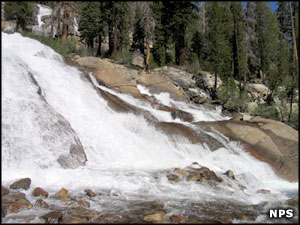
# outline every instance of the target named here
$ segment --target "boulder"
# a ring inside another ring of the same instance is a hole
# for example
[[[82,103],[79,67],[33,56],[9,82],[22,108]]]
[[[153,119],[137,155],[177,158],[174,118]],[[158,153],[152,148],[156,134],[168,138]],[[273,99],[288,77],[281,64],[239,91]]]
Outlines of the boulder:
[[[8,194],[9,192],[9,190],[3,186],[2,186],[1,190],[1,194],[2,196]]]
[[[199,72],[196,77],[197,81],[197,86],[205,90],[207,88],[213,88],[215,84],[215,75],[205,71],[199,71]],[[220,77],[221,76],[217,76],[217,88],[219,88],[223,83]],[[199,86],[202,82],[205,87]]]
[[[71,143],[69,150],[69,154],[61,154],[58,158],[57,160],[60,165],[64,168],[72,168],[72,169],[76,168],[80,166],[84,166],[87,160],[87,158],[82,145],[81,144],[81,143],[77,137],[75,137],[75,143]]]
[[[267,96],[270,91],[268,87],[263,84],[253,83],[249,83],[245,85],[247,86],[246,87],[245,89],[256,97],[259,97],[265,100]]]
[[[47,202],[45,202],[45,201],[41,199],[37,199],[35,203],[34,202],[34,207],[39,208],[49,208],[49,204],[48,206]]]
[[[170,217],[170,221],[174,223],[186,223],[187,221],[187,219],[182,216],[178,215],[173,215],[171,216]]]
[[[41,218],[45,219],[46,223],[60,223],[63,217],[63,213],[59,211],[52,211],[54,212],[50,212],[42,216]]]
[[[193,97],[192,101],[197,104],[203,104],[204,103],[209,99],[205,96],[198,96],[194,98]]]
[[[55,197],[63,199],[65,199],[69,197],[68,190],[64,188],[62,188],[59,192],[55,194]]]
[[[255,102],[249,102],[251,103],[246,103],[246,108],[248,113],[253,114],[258,107],[258,104]]]
[[[13,189],[25,189],[25,190],[29,189],[31,183],[31,179],[29,178],[25,178],[20,180],[19,180],[10,185],[10,188]]]
[[[190,173],[189,172],[184,170],[180,168],[175,168],[174,171],[175,172],[180,175],[188,177],[186,176],[189,176]]]
[[[213,185],[214,182],[222,182],[223,180],[223,179],[217,176],[213,171],[206,167],[197,168],[189,167],[189,173],[190,173],[188,177],[187,178],[188,181],[195,181],[205,183],[211,185]]]
[[[88,220],[89,220],[98,216],[101,214],[100,212],[96,210],[88,209],[80,207],[81,208],[76,208],[70,209],[67,211],[67,215],[74,217],[84,218]]]
[[[137,77],[136,81],[138,85],[139,84],[142,85],[149,89],[150,94],[158,94],[162,92],[165,92],[169,93],[171,98],[177,101],[189,102],[189,98],[187,94],[183,91],[183,89],[178,88],[174,85],[172,81],[168,76],[157,73],[153,73],[149,74],[144,74],[141,76]]]
[[[61,222],[61,223],[68,224],[84,224],[88,222],[89,221],[85,218],[81,218],[77,217],[66,216],[65,218],[64,216]]]
[[[83,207],[90,208],[90,203],[88,201],[82,200],[80,200],[76,202],[78,205]]]
[[[269,190],[265,189],[264,189],[257,190],[257,193],[265,194],[269,194],[272,192]]]
[[[124,224],[135,223],[127,216],[126,216],[118,214],[106,214],[108,215],[103,215],[98,218],[94,219],[93,219],[92,223],[111,224]]]
[[[168,76],[176,86],[179,86],[186,90],[187,89],[190,87],[194,87],[196,84],[195,80],[193,78],[194,75],[185,71],[173,67],[165,66],[163,67],[154,69],[153,72],[156,73]]]
[[[80,66],[88,68],[92,70],[95,76],[100,83],[116,91],[123,93],[130,94],[135,97],[141,98],[142,96],[136,86],[137,86],[136,79],[139,75],[137,71],[132,69],[129,69],[122,65],[115,64],[107,60],[101,59],[97,57],[82,57],[75,60]]]
[[[175,174],[168,174],[167,177],[169,181],[174,181],[176,183],[180,182],[181,180],[179,176]]]
[[[25,208],[26,209],[30,209],[32,208],[32,204],[27,200],[24,193],[18,192],[12,192],[14,193],[9,193],[3,196],[2,195],[2,199],[1,203],[2,207],[6,207],[9,211],[9,212],[16,213]]]
[[[164,212],[160,211],[153,214],[150,214],[144,217],[143,220],[149,223],[159,223],[163,222],[163,220],[166,216],[166,214]]]
[[[7,21],[3,21],[2,19],[1,24],[1,29],[6,32],[15,32],[16,28],[16,22],[13,20]]]
[[[43,189],[38,187],[34,189],[32,193],[33,196],[36,197],[40,196],[47,197],[48,197],[48,192],[47,192]]]
[[[272,166],[276,174],[292,182],[298,181],[298,131],[281,122],[268,119],[264,119],[259,117],[255,117],[246,121],[237,121],[233,120],[208,122],[198,122],[194,123],[211,132],[215,129],[231,139],[231,140],[240,141],[243,145],[245,150],[249,152],[253,156],[258,159],[267,163]]]
[[[236,179],[235,178],[234,174],[232,170],[227,170],[224,174],[228,177],[232,179]]]
[[[87,195],[91,198],[96,196],[96,195],[92,190],[88,189],[84,190]]]
[[[133,54],[132,65],[133,65],[143,68],[145,67],[144,59],[143,55],[138,51],[135,51]]]

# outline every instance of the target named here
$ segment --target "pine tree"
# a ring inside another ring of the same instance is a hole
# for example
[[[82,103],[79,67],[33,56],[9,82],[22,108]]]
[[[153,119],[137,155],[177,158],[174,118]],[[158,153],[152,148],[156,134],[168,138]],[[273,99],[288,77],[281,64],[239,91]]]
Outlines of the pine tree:
[[[185,65],[187,46],[186,34],[188,29],[188,26],[192,25],[196,20],[199,16],[195,13],[199,11],[197,5],[190,1],[183,1],[181,2],[175,2],[169,3],[169,7],[168,8],[171,15],[171,22],[170,26],[173,34],[175,45],[175,54],[176,64],[180,66],[181,66]]]
[[[231,74],[231,66],[232,62],[231,51],[231,38],[233,31],[232,15],[229,9],[228,5],[224,4],[222,5],[218,2],[210,2],[208,6],[208,12],[207,10],[208,18],[208,27],[207,38],[210,50],[209,55],[209,60],[211,65],[211,69],[215,74],[215,83],[214,90],[212,90],[212,98],[215,99],[216,97],[217,77],[220,72],[224,77],[229,77]]]
[[[153,51],[153,55],[155,62],[159,65],[157,66],[162,66],[171,63],[173,60],[168,51],[172,42],[172,39],[170,25],[170,16],[169,3],[167,2],[153,2],[150,7],[151,7],[152,14],[155,22],[154,35]]]
[[[132,45],[131,47],[133,51],[138,50],[140,51],[140,53],[144,54],[145,36],[145,27],[144,27],[142,11],[139,5],[136,8],[135,15],[135,19],[133,35],[133,40]]]
[[[244,73],[245,65],[245,42],[245,37],[243,21],[242,7],[241,3],[233,2],[231,2],[231,11],[233,15],[233,21],[234,25],[232,42],[233,60],[234,67],[233,72],[233,76],[237,79],[239,80],[239,85],[240,93],[242,90],[242,77]],[[244,84],[245,86],[245,81],[246,79],[244,77]]]
[[[82,38],[85,39],[88,47],[88,54],[93,56],[94,38],[101,34],[103,31],[103,15],[100,10],[101,6],[101,2],[83,2],[82,5],[80,12],[80,18],[78,26],[78,29],[80,33]],[[99,43],[100,45],[100,40]]]
[[[279,25],[276,16],[272,11],[268,4],[264,2],[256,2],[256,7],[255,11],[256,15],[256,33],[258,41],[258,56],[259,62],[258,66],[260,75],[264,83],[266,79],[266,73],[270,70],[272,65],[273,67],[277,64],[273,65],[276,60],[279,47],[278,37],[279,35]]]
[[[116,60],[118,51],[118,49],[123,49],[129,45],[129,37],[128,39],[129,33],[128,35],[130,25],[129,22],[129,6],[128,2],[122,2],[106,1],[105,0],[103,9],[104,11],[104,22],[105,20],[108,26],[109,46],[109,51],[108,53],[110,58]]]
[[[256,78],[256,74],[258,74],[258,69],[257,71],[258,63],[258,58],[257,54],[258,50],[258,42],[255,29],[256,28],[255,7],[256,7],[255,2],[247,2],[247,5],[245,13],[245,22],[246,44],[246,64],[247,62],[246,71],[247,69],[246,74],[249,80],[250,79]]]
[[[24,2],[20,1],[22,2],[6,2],[4,6],[4,17],[8,20],[16,20],[16,31],[19,32],[21,27],[23,31],[24,30],[26,29],[26,26],[34,22],[34,18],[33,16],[35,8],[33,2]]]

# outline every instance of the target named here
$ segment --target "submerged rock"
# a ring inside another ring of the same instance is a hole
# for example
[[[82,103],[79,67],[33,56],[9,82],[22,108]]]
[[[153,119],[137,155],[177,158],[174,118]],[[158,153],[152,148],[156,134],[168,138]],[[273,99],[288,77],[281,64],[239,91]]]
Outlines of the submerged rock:
[[[169,181],[173,181],[177,183],[181,181],[180,177],[178,175],[174,174],[168,174],[167,177]]]
[[[188,220],[184,217],[179,215],[173,215],[171,216],[170,217],[170,221],[174,223],[186,223],[187,221]]]
[[[44,200],[40,199],[38,199],[37,201],[36,199],[36,203],[35,201],[34,207],[39,208],[49,208],[49,206]]]
[[[153,214],[150,214],[144,217],[143,220],[147,222],[154,223],[159,223],[163,222],[163,220],[166,216],[166,214],[164,212],[160,211]]]
[[[61,222],[61,223],[70,224],[81,224],[86,223],[89,221],[85,218],[83,218],[69,216],[63,217],[62,221]]]
[[[223,180],[223,179],[217,176],[213,171],[206,167],[196,168],[191,168],[191,167],[189,168],[190,172],[189,176],[187,178],[188,181],[196,181],[209,184],[210,185],[214,184],[211,182],[222,182]]]
[[[69,209],[67,212],[67,215],[74,217],[78,217],[87,219],[88,220],[92,219],[93,218],[98,217],[101,213],[99,211],[91,209],[88,209],[80,207],[78,208]]]
[[[46,214],[41,217],[41,218],[45,219],[46,223],[60,223],[63,217],[63,213],[59,211],[53,211],[55,212],[51,212]]]
[[[90,208],[90,203],[88,201],[82,200],[77,201],[75,202],[80,206]]]
[[[31,183],[31,179],[29,178],[23,178],[25,179],[21,179],[17,181],[10,185],[10,188],[13,189],[25,189],[25,190],[29,189]]]
[[[232,170],[227,170],[224,174],[228,177],[234,180],[235,178],[234,174]]]
[[[87,195],[91,198],[96,196],[96,195],[92,190],[88,189],[84,190]]]
[[[47,197],[48,197],[48,192],[43,189],[39,187],[38,187],[34,189],[32,193],[33,196],[36,197],[40,196]]]
[[[265,189],[261,189],[256,192],[258,193],[265,194],[269,194],[272,192],[269,190]]]
[[[59,192],[55,194],[56,199],[57,198],[64,199],[69,198],[68,190],[64,188],[62,188]]]
[[[6,207],[9,211],[9,212],[16,213],[23,209],[30,209],[32,208],[32,204],[27,200],[24,193],[19,192],[15,192],[13,193],[9,193],[3,196],[2,197],[2,202],[1,200],[2,207]]]

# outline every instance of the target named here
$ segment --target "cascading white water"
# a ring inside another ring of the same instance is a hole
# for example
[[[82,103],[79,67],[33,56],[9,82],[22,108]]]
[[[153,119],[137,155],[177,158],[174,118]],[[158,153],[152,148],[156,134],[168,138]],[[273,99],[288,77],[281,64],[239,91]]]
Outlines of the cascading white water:
[[[47,16],[52,14],[52,9],[49,8],[39,4],[37,4],[37,5],[39,9],[37,16],[38,21],[38,25],[33,26],[32,31],[37,34],[49,35],[51,30],[51,26],[45,27],[45,23],[43,22],[41,18],[44,16]]]
[[[174,121],[168,113],[151,108],[150,104],[144,103],[130,96],[118,93],[98,85],[91,75],[93,84],[76,68],[66,65],[59,54],[55,53],[52,49],[35,40],[23,37],[19,33],[11,34],[2,33],[2,116],[2,133],[2,183],[7,186],[13,181],[19,178],[28,177],[32,179],[31,189],[38,186],[54,192],[63,187],[73,192],[81,192],[86,188],[91,188],[97,191],[106,190],[117,192],[126,199],[136,197],[179,199],[193,199],[193,201],[213,200],[217,198],[228,198],[245,202],[257,203],[271,196],[255,194],[257,189],[265,188],[285,199],[285,192],[298,192],[298,183],[290,183],[277,177],[268,165],[253,158],[240,147],[238,143],[225,141],[224,137],[213,135],[227,146],[211,152],[205,144],[192,144],[186,139],[182,137],[175,140],[170,139],[167,135],[157,130],[142,117],[127,113],[118,113],[109,108],[106,101],[98,94],[95,88],[100,88],[118,96],[123,100],[151,112],[158,120],[170,122]],[[213,170],[220,176],[228,169],[233,170],[238,181],[247,188],[243,191],[221,185],[219,189],[213,189],[191,182],[184,182],[176,184],[168,182],[165,171],[175,167],[184,167],[196,162]],[[59,166],[55,157],[62,152],[68,152],[67,136],[60,136],[52,135],[50,140],[41,138],[53,131],[51,125],[55,119],[49,111],[49,107],[68,121],[80,140],[82,144],[88,160],[85,166],[74,169],[64,169]],[[221,116],[219,112],[193,106],[173,101],[166,95],[155,96],[164,103],[171,103],[193,114],[196,120],[214,120],[229,119]],[[41,88],[41,92],[48,105],[37,95],[37,87],[31,84],[28,73],[32,75]],[[139,86],[140,90],[147,94],[146,87]],[[36,125],[35,120],[41,120],[44,125]],[[176,120],[192,127],[192,124]],[[39,107],[32,107],[31,102]]]

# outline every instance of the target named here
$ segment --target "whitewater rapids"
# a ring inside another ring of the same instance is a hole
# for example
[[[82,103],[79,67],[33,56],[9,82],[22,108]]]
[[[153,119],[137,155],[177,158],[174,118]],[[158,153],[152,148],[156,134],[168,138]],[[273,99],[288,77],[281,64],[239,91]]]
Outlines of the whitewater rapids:
[[[32,181],[30,189],[24,192],[29,193],[36,187],[42,187],[50,193],[55,192],[63,187],[75,194],[80,193],[87,188],[99,192],[117,193],[120,199],[165,199],[165,201],[214,201],[218,199],[229,199],[242,202],[246,204],[255,204],[266,200],[279,199],[285,199],[298,194],[298,183],[290,183],[276,176],[270,166],[254,158],[244,151],[237,142],[228,142],[224,137],[216,136],[220,141],[225,143],[226,148],[220,148],[215,151],[210,151],[207,146],[200,144],[193,144],[183,137],[177,139],[173,141],[165,134],[157,130],[143,117],[128,113],[118,113],[109,108],[107,102],[97,93],[96,88],[100,88],[115,95],[129,103],[149,111],[157,120],[171,122],[179,122],[194,127],[186,122],[172,119],[169,113],[153,109],[150,105],[125,94],[120,94],[99,85],[90,73],[92,83],[76,68],[65,64],[61,56],[50,48],[33,39],[27,38],[18,33],[8,34],[2,32],[2,178],[2,185],[7,186],[19,178],[30,177]],[[166,177],[166,171],[178,167],[183,168],[195,162],[214,170],[219,177],[227,170],[233,170],[237,180],[246,187],[245,191],[222,185],[217,190],[192,182],[170,183]],[[68,121],[80,140],[87,157],[86,165],[73,169],[64,169],[58,164],[56,156],[64,151],[65,141],[61,136],[54,140],[43,138],[52,132],[50,124],[55,119],[49,108],[62,116]],[[167,105],[171,102],[179,108],[193,114],[197,121],[207,121],[229,119],[222,116],[218,110],[211,110],[173,101],[167,94],[163,93],[155,97],[161,102]],[[32,84],[30,75],[34,77],[39,87],[44,100],[38,97],[36,86]],[[270,189],[273,195],[256,194],[257,189]],[[140,86],[140,92],[148,93],[146,87]],[[92,203],[91,208],[101,208],[100,204]],[[36,123],[39,119],[44,125]]]

